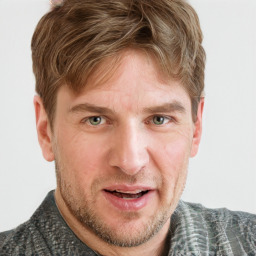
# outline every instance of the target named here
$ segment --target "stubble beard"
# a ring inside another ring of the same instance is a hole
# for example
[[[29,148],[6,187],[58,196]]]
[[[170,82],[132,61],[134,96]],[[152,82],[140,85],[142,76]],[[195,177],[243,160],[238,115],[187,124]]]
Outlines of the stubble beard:
[[[171,214],[169,206],[158,210],[158,213],[150,218],[147,222],[140,226],[140,229],[128,230],[132,232],[127,232],[127,228],[123,227],[121,223],[116,232],[109,224],[103,221],[93,208],[94,202],[87,199],[83,197],[77,198],[73,195],[71,186],[68,182],[63,180],[61,173],[63,170],[63,166],[60,165],[58,160],[56,159],[55,163],[56,171],[57,183],[62,197],[65,203],[69,210],[72,214],[81,224],[85,229],[88,229],[94,233],[98,237],[109,244],[120,247],[135,247],[145,243],[156,235],[161,229],[168,220]],[[127,213],[123,215],[123,217],[125,222],[128,222],[138,217],[136,213]]]

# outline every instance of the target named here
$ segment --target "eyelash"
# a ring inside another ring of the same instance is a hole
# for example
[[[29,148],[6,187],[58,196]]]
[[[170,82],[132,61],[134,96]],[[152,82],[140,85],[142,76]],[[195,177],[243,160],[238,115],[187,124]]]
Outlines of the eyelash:
[[[165,125],[169,123],[175,122],[175,120],[172,116],[158,115],[154,115],[150,117],[148,121],[146,121],[147,124],[150,123],[153,125],[158,126],[160,127]],[[163,118],[165,119],[163,124],[158,124],[154,123],[154,118]]]
[[[91,117],[92,118],[96,118],[100,117],[102,122],[102,118],[105,122],[106,124],[107,120],[104,116],[90,116],[88,117],[87,117],[81,120],[81,123],[84,124],[88,124],[89,126],[96,127],[100,125],[102,125],[102,123],[98,124],[99,125],[94,125],[91,123],[90,122]]]
[[[160,127],[165,125],[169,123],[175,123],[176,121],[176,119],[171,116],[159,115],[154,115],[152,116],[151,116],[146,120],[145,124],[151,124],[155,126]],[[92,127],[97,127],[104,124],[106,123],[109,124],[111,123],[106,117],[102,116],[98,115],[100,116],[90,116],[83,119],[81,121],[82,124],[87,124]],[[97,118],[97,117],[101,118],[101,122],[103,119],[104,123],[102,124],[102,122],[98,124],[93,125],[90,121],[91,118]],[[154,123],[154,118],[164,118],[165,120],[163,124],[158,124]]]

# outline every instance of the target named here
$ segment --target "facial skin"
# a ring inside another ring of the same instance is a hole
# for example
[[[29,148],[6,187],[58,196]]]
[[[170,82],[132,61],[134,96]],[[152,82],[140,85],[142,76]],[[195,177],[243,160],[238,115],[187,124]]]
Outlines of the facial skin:
[[[57,204],[63,216],[76,235],[89,246],[103,255],[162,255],[164,248],[164,242],[170,223],[170,217],[177,205],[185,185],[189,158],[196,155],[201,135],[201,120],[203,105],[203,99],[199,104],[196,123],[192,121],[190,98],[178,81],[165,80],[159,71],[152,57],[136,50],[127,50],[122,55],[121,62],[113,76],[99,84],[95,85],[96,80],[92,77],[82,92],[77,95],[72,92],[64,84],[57,93],[57,105],[53,131],[52,132],[40,98],[36,96],[34,101],[36,112],[38,136],[45,160],[56,161],[57,187],[55,195]]]

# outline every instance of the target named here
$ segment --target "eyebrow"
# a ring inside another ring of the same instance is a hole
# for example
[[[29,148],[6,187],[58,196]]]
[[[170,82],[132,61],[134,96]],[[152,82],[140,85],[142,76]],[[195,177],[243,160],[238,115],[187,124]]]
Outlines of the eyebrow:
[[[162,104],[163,105],[148,107],[143,109],[143,112],[146,113],[152,114],[159,113],[166,113],[175,112],[186,113],[186,109],[185,108],[180,102],[176,101],[174,101],[174,102]],[[112,115],[116,112],[106,107],[101,107],[93,104],[87,103],[83,103],[81,104],[76,105],[69,109],[69,112],[73,113],[80,112],[91,112],[101,114],[112,114]]]
[[[93,104],[87,103],[84,103],[76,105],[75,106],[69,109],[69,112],[75,113],[76,112],[92,112],[102,114],[112,114],[115,112],[110,109],[105,107],[101,107]]]
[[[163,113],[178,112],[183,114],[186,113],[186,109],[185,108],[180,102],[176,101],[169,103],[162,104],[164,105],[149,107],[144,109],[144,112],[153,114],[156,113]]]

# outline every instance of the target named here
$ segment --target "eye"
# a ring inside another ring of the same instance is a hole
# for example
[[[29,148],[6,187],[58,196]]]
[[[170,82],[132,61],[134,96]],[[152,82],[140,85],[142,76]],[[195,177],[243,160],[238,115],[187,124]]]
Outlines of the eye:
[[[152,121],[153,123],[153,124],[157,125],[161,125],[165,124],[169,122],[171,118],[163,116],[154,116]]]
[[[100,116],[93,116],[91,117],[90,117],[86,120],[88,121],[90,125],[95,126],[105,123],[105,119]]]

